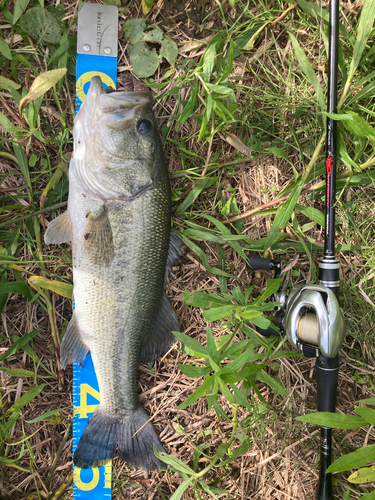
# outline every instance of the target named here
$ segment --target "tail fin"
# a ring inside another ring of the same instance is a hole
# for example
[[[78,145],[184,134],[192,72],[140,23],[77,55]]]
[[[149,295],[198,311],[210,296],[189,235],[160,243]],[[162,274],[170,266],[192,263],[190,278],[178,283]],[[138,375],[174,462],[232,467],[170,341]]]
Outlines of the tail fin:
[[[135,467],[148,470],[165,469],[166,465],[155,456],[153,450],[154,443],[158,451],[165,452],[151,422],[146,423],[149,419],[143,408],[139,407],[127,419],[119,419],[109,416],[99,406],[90,419],[83,433],[74,455],[74,464],[82,468],[95,467],[107,463],[117,453],[120,459]]]

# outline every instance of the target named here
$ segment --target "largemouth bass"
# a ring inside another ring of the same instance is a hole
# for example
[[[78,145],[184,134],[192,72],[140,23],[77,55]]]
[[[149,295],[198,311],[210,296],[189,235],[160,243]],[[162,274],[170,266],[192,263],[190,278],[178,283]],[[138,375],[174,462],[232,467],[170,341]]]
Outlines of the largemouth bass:
[[[139,361],[148,362],[163,354],[176,339],[171,332],[179,329],[176,316],[165,294],[166,269],[179,255],[179,240],[171,230],[171,200],[169,179],[156,122],[152,110],[152,95],[148,92],[114,92],[106,95],[99,77],[93,77],[87,96],[74,122],[74,153],[69,170],[69,194],[67,211],[51,222],[45,234],[45,244],[72,242],[74,311],[61,344],[61,364],[63,368],[77,360],[83,360],[90,350],[98,380],[101,397],[100,404],[90,419],[74,455],[74,463],[81,467],[97,466],[106,462],[117,453],[120,458],[133,466],[150,470],[161,468],[163,464],[154,456],[153,445],[160,451],[164,451],[153,426],[139,401],[137,387]]]

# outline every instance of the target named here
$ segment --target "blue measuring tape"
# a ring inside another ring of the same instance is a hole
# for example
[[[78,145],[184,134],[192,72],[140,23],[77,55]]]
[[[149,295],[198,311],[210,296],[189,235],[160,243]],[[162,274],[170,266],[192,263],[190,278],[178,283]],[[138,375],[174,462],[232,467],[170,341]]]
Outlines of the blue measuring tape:
[[[81,9],[78,15],[76,81],[76,111],[78,111],[87,94],[91,79],[95,75],[100,76],[105,87],[109,86],[116,88],[117,72],[118,11],[116,6],[85,3]],[[81,365],[76,361],[73,367],[73,453],[74,453],[89,419],[100,402],[100,392],[90,352]],[[112,463],[96,468],[82,469],[73,465],[73,491],[74,499],[87,500],[101,500],[112,498],[111,482],[112,474]]]

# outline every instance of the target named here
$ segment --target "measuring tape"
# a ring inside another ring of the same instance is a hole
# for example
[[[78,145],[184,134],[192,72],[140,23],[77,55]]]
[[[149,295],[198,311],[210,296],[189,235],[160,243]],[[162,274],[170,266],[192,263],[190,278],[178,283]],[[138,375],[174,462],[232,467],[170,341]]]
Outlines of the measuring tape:
[[[78,17],[77,47],[76,84],[76,111],[78,111],[87,94],[91,79],[95,76],[100,76],[104,85],[116,88],[117,66],[118,10],[116,6],[85,3],[79,12]],[[74,453],[89,419],[100,402],[100,392],[90,352],[82,363],[75,362],[73,368],[73,453]],[[73,465],[73,491],[74,499],[87,500],[101,500],[112,498],[111,482],[112,472],[112,464],[95,468],[82,469]]]

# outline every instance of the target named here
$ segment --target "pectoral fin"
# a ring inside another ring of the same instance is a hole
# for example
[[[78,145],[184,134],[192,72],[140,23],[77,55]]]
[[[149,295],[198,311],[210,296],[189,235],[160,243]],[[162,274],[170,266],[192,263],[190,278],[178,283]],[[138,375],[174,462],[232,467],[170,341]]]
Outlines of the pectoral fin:
[[[46,231],[44,236],[44,240],[47,245],[52,244],[59,244],[68,242],[72,240],[72,224],[71,219],[69,213],[66,211],[50,222],[48,227]]]
[[[112,231],[107,212],[104,206],[98,214],[90,213],[87,218],[87,225],[84,234],[85,244],[84,242],[85,248],[92,261],[97,265],[104,264],[108,265],[112,262],[114,254]]]

